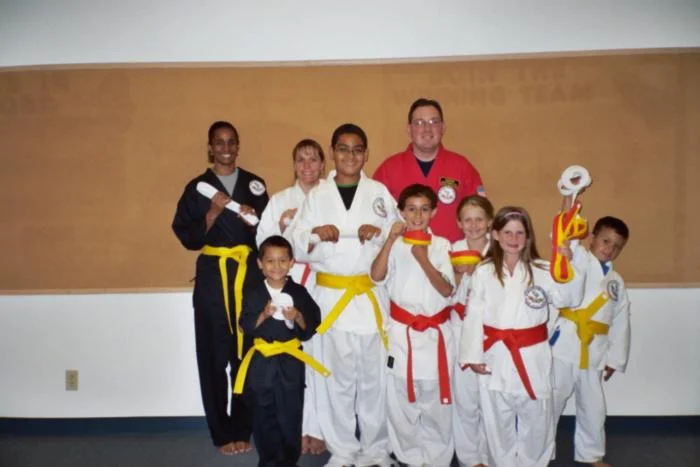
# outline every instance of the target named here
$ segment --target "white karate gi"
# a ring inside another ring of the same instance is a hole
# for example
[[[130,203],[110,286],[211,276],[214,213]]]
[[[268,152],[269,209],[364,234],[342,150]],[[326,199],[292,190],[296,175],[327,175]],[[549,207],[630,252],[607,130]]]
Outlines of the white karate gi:
[[[306,194],[300,186],[297,180],[294,185],[274,194],[270,199],[260,218],[257,228],[256,241],[258,248],[264,240],[273,235],[283,235],[278,224],[283,212],[289,209],[299,209],[306,198]],[[323,439],[316,413],[315,378],[315,371],[307,365],[306,370],[306,385],[304,393],[302,435],[309,435],[319,439]],[[308,267],[307,263],[295,262],[290,272],[292,279],[296,282],[305,286],[311,292],[315,283],[315,275],[313,271],[309,271],[306,275],[306,280],[304,280],[305,271]],[[310,340],[305,342],[303,346],[306,353],[316,358],[315,345],[318,340],[318,336],[313,336]]]
[[[327,333],[321,335],[316,349],[321,361],[332,373],[328,378],[317,378],[317,405],[322,434],[332,455],[328,465],[386,465],[388,461],[388,443],[385,401],[386,379],[384,368],[387,356],[377,329],[373,307],[367,295],[354,296]],[[342,276],[368,275],[372,263],[380,248],[379,244],[372,241],[361,244],[357,238],[341,238],[337,243],[325,242],[316,245],[311,253],[307,254],[311,232],[314,227],[329,224],[335,225],[343,233],[356,233],[362,224],[371,224],[380,228],[384,239],[398,217],[395,202],[386,187],[362,174],[350,210],[346,209],[334,180],[335,172],[332,171],[325,182],[310,191],[288,232],[300,261],[308,261],[313,271]],[[343,295],[344,290],[315,285],[312,295],[320,307],[323,320]],[[384,287],[375,287],[373,291],[379,303],[384,321],[386,321],[388,299]],[[355,438],[356,418],[360,433],[360,441]]]
[[[409,402],[407,388],[407,372],[408,356],[407,325],[390,317],[388,321],[389,354],[387,366],[388,373],[387,390],[388,431],[391,448],[398,460],[410,466],[449,466],[453,457],[454,447],[452,433],[452,404],[442,404],[440,398],[438,371],[438,329],[429,328],[422,332],[409,329],[412,350],[415,402]],[[390,251],[387,274],[384,280],[376,283],[386,285],[391,301],[413,315],[432,316],[446,308],[451,309],[452,297],[444,297],[432,286],[412,252],[412,246],[398,238]],[[431,263],[454,287],[454,275],[449,256],[449,243],[445,238],[434,236],[428,248],[428,256]],[[456,343],[448,319],[440,327],[444,340],[447,359],[447,369],[450,374],[455,361]]]
[[[578,337],[575,323],[562,317],[557,318],[554,333],[552,351],[554,359],[554,372],[553,395],[555,422],[559,420],[571,395],[576,393],[576,425],[574,437],[574,457],[577,462],[590,463],[601,460],[605,453],[605,438],[604,423],[606,415],[606,408],[602,380],[605,365],[621,372],[625,371],[629,354],[630,342],[630,304],[624,283],[620,275],[612,269],[612,263],[607,263],[610,269],[605,275],[599,260],[583,247],[574,247],[574,261],[578,269],[586,270],[585,294],[580,308],[585,308],[603,292],[608,296],[608,300],[590,319],[609,325],[608,335],[595,335],[588,348],[588,369],[580,369],[581,344]]]
[[[528,284],[526,267],[521,261],[516,265],[512,276],[504,266],[503,285],[498,281],[493,263],[489,262],[479,265],[472,276],[472,287],[460,342],[459,363],[485,363],[492,374],[479,376],[481,405],[487,437],[490,465],[501,467],[541,467],[549,463],[554,447],[554,423],[551,398],[551,351],[547,340],[520,349],[520,353],[536,399],[532,400],[527,392],[510,353],[503,341],[497,341],[488,351],[484,351],[485,325],[502,330],[513,329],[519,330],[547,324],[554,307],[576,306],[582,301],[584,274],[576,270],[573,281],[566,284],[558,284],[550,277],[547,261],[537,261],[532,267],[533,278],[532,285]]]
[[[484,426],[479,397],[479,375],[470,369],[462,370],[457,361],[455,365],[452,378],[453,384],[453,432],[456,455],[461,467],[471,467],[475,465],[488,463],[488,451]],[[468,307],[468,297],[471,284],[471,276],[464,274],[454,295],[454,302]],[[463,325],[463,321],[457,313],[453,311],[451,319],[456,342],[459,342]],[[462,239],[452,244],[451,252],[471,250],[466,239]],[[481,252],[482,258],[488,251],[491,243],[487,243]]]

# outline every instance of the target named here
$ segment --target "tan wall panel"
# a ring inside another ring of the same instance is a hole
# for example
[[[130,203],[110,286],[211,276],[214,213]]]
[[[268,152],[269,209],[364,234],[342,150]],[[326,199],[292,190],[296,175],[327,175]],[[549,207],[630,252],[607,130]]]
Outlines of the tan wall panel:
[[[0,290],[132,290],[188,286],[194,270],[194,253],[184,251],[169,229],[174,209],[185,183],[206,167],[206,129],[216,119],[232,120],[242,136],[240,165],[264,177],[272,193],[292,183],[290,150],[299,139],[312,136],[327,148],[332,130],[342,122],[356,122],[368,132],[370,151],[369,174],[388,155],[404,148],[408,141],[405,132],[407,108],[416,97],[433,97],[443,104],[447,126],[446,147],[465,154],[481,171],[489,196],[497,206],[507,203],[525,206],[535,218],[541,252],[548,257],[547,237],[550,221],[559,203],[554,185],[563,168],[574,163],[588,167],[595,181],[584,199],[584,213],[591,220],[605,214],[619,215],[629,223],[633,236],[618,265],[628,283],[685,285],[700,283],[700,248],[693,238],[700,225],[694,210],[700,196],[700,51],[647,54],[482,60],[425,63],[321,66],[129,68],[0,71],[0,201],[3,207],[0,216]]]

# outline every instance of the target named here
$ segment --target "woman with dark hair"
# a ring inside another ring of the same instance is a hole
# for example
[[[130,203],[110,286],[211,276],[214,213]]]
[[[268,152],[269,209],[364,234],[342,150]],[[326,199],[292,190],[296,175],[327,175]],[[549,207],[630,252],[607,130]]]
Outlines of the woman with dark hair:
[[[213,166],[187,184],[178,203],[172,226],[174,232],[185,248],[200,251],[196,264],[196,274],[193,297],[196,351],[203,406],[213,442],[222,454],[229,455],[250,451],[251,418],[241,396],[232,396],[230,415],[227,409],[231,393],[226,368],[230,365],[230,377],[235,379],[245,346],[243,335],[236,324],[241,312],[242,294],[244,282],[263,279],[256,263],[255,227],[241,216],[245,214],[261,215],[268,201],[264,179],[237,166],[240,142],[236,128],[230,122],[218,121],[210,126],[208,133],[208,159]],[[218,190],[211,199],[199,193],[196,186],[204,181]],[[240,214],[224,208],[232,199],[240,204]]]

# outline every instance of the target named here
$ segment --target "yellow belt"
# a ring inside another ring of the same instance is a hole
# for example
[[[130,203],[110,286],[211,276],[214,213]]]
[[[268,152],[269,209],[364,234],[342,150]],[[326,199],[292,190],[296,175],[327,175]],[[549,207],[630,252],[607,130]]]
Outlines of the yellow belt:
[[[253,346],[249,349],[241,363],[235,381],[233,391],[234,394],[242,394],[245,380],[253,356],[256,351],[260,352],[265,358],[281,354],[288,354],[308,365],[325,377],[328,377],[331,373],[323,365],[308,354],[299,349],[301,341],[297,338],[282,342],[278,341],[268,342],[261,338],[255,338]]]
[[[209,256],[214,256],[219,257],[219,268],[222,284],[224,301],[230,334],[233,334],[234,330],[231,320],[229,304],[228,277],[226,263],[227,259],[232,259],[238,263],[238,267],[234,281],[235,307],[235,327],[237,339],[237,355],[240,360],[242,358],[243,342],[243,334],[238,323],[242,309],[242,301],[243,285],[247,269],[247,259],[252,249],[246,245],[240,245],[233,247],[214,247],[207,245],[201,249],[201,254]]]
[[[336,289],[344,289],[345,291],[338,301],[315,331],[321,334],[325,333],[339,317],[341,313],[352,299],[357,295],[366,294],[372,304],[378,332],[382,340],[384,347],[388,349],[388,340],[383,328],[383,320],[378,302],[373,292],[374,284],[368,275],[344,276],[318,272],[316,276],[316,283],[321,286]]]
[[[608,335],[609,325],[591,319],[604,304],[608,301],[609,297],[607,293],[602,292],[585,308],[573,310],[569,308],[564,308],[560,310],[560,316],[575,323],[578,337],[581,343],[580,364],[580,369],[587,369],[589,364],[589,355],[588,348],[595,335]]]

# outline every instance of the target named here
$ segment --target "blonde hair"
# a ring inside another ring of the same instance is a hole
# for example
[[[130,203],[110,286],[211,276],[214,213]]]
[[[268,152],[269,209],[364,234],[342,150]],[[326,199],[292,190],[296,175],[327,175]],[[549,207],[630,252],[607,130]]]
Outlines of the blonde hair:
[[[456,213],[458,222],[461,218],[461,213],[462,209],[466,206],[474,206],[483,209],[486,214],[489,221],[491,221],[494,217],[494,208],[491,202],[485,197],[478,195],[472,195],[466,197],[462,199],[458,205]]]

